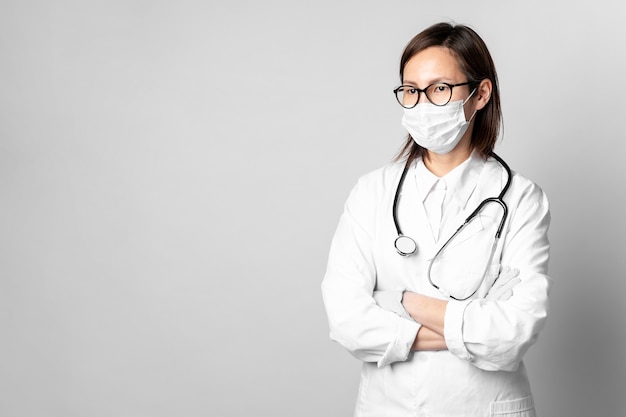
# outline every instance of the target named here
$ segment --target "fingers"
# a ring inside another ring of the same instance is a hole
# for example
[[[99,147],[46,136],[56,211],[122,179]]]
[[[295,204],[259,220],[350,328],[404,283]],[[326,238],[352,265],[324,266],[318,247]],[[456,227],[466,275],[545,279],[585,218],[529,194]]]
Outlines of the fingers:
[[[513,294],[513,288],[521,282],[520,278],[518,278],[520,272],[519,269],[504,265],[501,266],[499,275],[492,286],[485,298],[489,300],[496,300],[501,301],[508,300]]]
[[[497,278],[496,282],[501,281],[506,281],[510,279],[516,278],[519,274],[520,273],[519,269],[515,268],[511,268],[508,266],[501,268],[498,278]]]
[[[499,289],[498,294],[495,298],[499,301],[505,301],[509,299],[513,294],[513,289],[516,285],[520,283],[522,281],[518,278],[516,278],[509,281]]]

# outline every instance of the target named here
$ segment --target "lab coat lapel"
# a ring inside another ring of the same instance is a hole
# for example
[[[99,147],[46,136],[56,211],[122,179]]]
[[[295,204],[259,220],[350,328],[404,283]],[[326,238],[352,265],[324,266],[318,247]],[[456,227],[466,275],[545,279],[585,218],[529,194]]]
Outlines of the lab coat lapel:
[[[504,184],[500,167],[498,163],[492,159],[483,164],[481,171],[476,180],[473,189],[467,198],[465,206],[455,221],[455,229],[448,232],[448,238],[454,233],[459,226],[463,224],[473,211],[486,199],[492,197],[497,197]],[[497,222],[499,222],[501,213],[493,211],[494,207],[499,210],[498,204],[490,203],[483,208],[464,228],[449,244],[450,248],[456,246],[466,241],[485,229],[494,227],[494,234]],[[444,241],[439,244],[443,245]]]
[[[411,173],[412,175],[412,186],[408,187],[404,190],[407,194],[407,199],[410,199],[410,206],[412,211],[410,214],[414,220],[413,224],[411,225],[414,229],[416,234],[418,246],[418,250],[426,260],[431,260],[435,253],[437,242],[433,235],[423,203],[424,197],[419,191],[418,178],[414,167]]]
[[[420,196],[416,186],[414,171],[409,173],[414,181],[405,181],[401,191],[401,197],[402,204],[399,205],[399,221],[404,233],[416,240],[418,247],[418,253],[428,256],[434,251],[436,243],[432,234],[426,213]]]
[[[478,155],[474,154],[461,174],[450,191],[453,199],[452,204],[456,204],[461,208],[456,216],[446,223],[437,246],[437,250],[442,247],[467,219],[485,197],[483,197],[479,186],[480,183],[485,181],[485,176],[487,164]],[[469,239],[484,229],[484,224],[482,220],[482,216],[479,214],[472,219],[449,244],[449,247],[453,247]]]

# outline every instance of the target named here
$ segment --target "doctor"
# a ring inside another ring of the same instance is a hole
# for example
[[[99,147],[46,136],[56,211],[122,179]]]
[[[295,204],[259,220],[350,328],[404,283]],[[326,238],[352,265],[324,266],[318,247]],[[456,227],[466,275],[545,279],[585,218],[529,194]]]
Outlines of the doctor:
[[[532,395],[522,358],[543,327],[548,313],[549,208],[546,196],[538,186],[515,171],[511,175],[492,153],[500,131],[501,113],[497,75],[490,53],[480,36],[467,26],[437,23],[410,40],[400,60],[400,87],[393,91],[404,110],[402,124],[410,133],[396,160],[360,178],[348,198],[331,245],[327,270],[321,287],[332,337],[363,363],[355,417],[474,416],[536,416]],[[505,206],[487,204],[457,236],[455,232],[484,199],[501,196]],[[410,237],[401,248],[394,247],[399,235]],[[500,238],[494,238],[499,222],[504,221]]]

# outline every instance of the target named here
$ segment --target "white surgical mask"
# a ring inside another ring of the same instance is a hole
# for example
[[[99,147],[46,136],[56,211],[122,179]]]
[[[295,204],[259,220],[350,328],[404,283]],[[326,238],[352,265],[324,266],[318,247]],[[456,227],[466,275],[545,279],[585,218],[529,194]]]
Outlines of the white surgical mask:
[[[446,154],[453,150],[457,145],[465,133],[476,112],[475,110],[469,120],[465,119],[464,105],[475,92],[475,89],[466,100],[460,100],[451,102],[444,106],[437,106],[430,103],[421,103],[410,109],[404,109],[404,115],[402,119],[402,124],[407,130],[416,143],[426,149],[438,154]]]

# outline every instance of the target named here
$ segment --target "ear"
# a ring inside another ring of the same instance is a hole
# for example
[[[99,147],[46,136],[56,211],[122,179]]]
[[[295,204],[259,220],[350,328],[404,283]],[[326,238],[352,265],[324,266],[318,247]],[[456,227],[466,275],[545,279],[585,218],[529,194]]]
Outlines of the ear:
[[[476,110],[480,110],[486,106],[490,99],[492,90],[492,84],[491,80],[487,79],[483,79],[478,86],[476,92]]]

